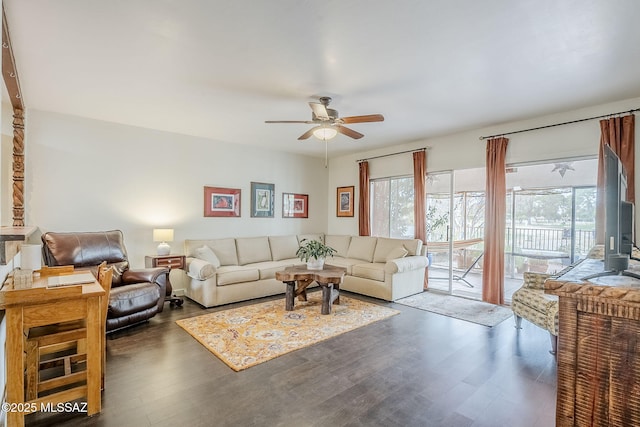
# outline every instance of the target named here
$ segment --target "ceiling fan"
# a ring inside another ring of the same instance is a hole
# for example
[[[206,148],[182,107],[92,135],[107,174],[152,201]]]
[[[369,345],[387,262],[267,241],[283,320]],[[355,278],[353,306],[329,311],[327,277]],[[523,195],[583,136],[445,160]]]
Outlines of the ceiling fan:
[[[338,111],[328,107],[331,101],[331,97],[320,97],[318,102],[308,102],[312,112],[312,119],[304,121],[265,121],[265,123],[299,123],[312,124],[316,125],[300,136],[297,140],[303,140],[307,139],[313,135],[317,138],[325,141],[334,137],[339,133],[355,139],[360,139],[365,135],[342,125],[347,124],[385,121],[382,114],[377,114],[343,117],[339,117]]]

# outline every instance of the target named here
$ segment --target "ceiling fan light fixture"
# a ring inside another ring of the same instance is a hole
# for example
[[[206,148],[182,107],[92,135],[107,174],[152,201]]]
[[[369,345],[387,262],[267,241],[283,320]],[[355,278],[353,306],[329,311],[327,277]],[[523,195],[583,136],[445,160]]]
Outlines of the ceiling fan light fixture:
[[[335,137],[338,133],[336,129],[330,126],[323,126],[313,131],[313,134],[317,139],[326,141],[331,139]]]

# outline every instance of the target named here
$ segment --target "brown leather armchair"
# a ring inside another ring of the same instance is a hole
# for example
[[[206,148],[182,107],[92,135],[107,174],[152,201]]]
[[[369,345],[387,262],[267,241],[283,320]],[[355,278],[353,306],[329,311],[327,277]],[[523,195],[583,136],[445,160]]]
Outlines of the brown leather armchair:
[[[48,232],[42,235],[44,261],[48,266],[73,265],[77,268],[96,268],[103,260],[114,269],[106,326],[106,331],[112,331],[147,320],[163,310],[164,300],[166,292],[166,280],[169,270],[165,267],[138,269],[134,270],[130,269],[122,234],[120,230],[99,232]]]

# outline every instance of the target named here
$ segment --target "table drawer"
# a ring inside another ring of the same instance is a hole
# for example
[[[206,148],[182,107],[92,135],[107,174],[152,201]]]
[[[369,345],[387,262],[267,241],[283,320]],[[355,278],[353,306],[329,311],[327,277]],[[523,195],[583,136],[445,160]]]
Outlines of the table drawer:
[[[184,268],[184,257],[180,256],[172,257],[160,258],[156,259],[156,265],[159,267],[164,267],[175,268],[179,269]]]

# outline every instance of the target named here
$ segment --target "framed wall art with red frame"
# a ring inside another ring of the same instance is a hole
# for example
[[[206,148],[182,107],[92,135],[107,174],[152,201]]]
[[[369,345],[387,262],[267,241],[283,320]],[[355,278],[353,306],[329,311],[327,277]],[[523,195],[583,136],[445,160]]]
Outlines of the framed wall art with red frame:
[[[308,194],[283,193],[282,208],[282,214],[283,218],[308,218]]]
[[[210,187],[204,186],[204,217],[241,217],[241,190],[239,189],[216,187]]]

